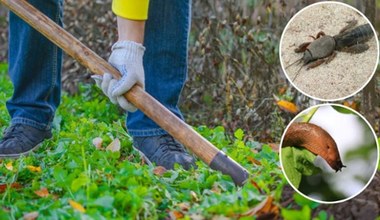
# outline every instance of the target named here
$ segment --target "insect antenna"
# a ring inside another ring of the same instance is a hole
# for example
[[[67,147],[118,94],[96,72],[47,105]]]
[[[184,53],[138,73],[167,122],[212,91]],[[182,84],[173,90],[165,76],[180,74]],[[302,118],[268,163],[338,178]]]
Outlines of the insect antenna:
[[[296,78],[297,78],[299,74],[301,69],[303,66],[301,66],[296,73],[296,74],[292,81],[294,82]]]
[[[286,69],[295,64],[298,64],[302,62],[303,57],[299,58],[301,59],[298,59],[289,65],[284,68]],[[300,71],[303,66],[301,64],[301,66],[296,73],[296,75],[292,81],[294,82],[294,81],[297,77],[298,76]]]
[[[289,65],[284,68],[286,69],[293,65],[297,63],[301,63],[302,59],[302,57],[299,59],[298,59]]]

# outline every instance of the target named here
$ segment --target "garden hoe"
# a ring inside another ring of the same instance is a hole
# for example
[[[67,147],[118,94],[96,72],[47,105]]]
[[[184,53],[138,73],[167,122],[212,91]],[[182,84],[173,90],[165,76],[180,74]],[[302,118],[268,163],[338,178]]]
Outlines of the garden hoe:
[[[231,176],[236,185],[241,186],[246,182],[249,176],[248,172],[239,164],[220,151],[214,146],[185,123],[172,113],[140,87],[136,85],[124,95],[130,103],[134,105],[185,146],[213,169],[218,170],[227,175]],[[3,4],[58,46],[84,66],[88,68],[92,73],[101,75],[106,72],[111,73],[117,80],[121,77],[120,73],[108,63],[84,45],[74,37],[56,24],[43,14],[24,0],[0,0]]]

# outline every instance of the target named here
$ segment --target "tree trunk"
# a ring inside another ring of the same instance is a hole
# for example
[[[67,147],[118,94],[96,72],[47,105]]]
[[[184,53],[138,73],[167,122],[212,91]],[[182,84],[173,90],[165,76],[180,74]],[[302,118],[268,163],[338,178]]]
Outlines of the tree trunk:
[[[376,107],[380,105],[379,97],[376,91],[377,80],[376,77],[379,73],[380,72],[376,71],[375,75],[365,88],[363,89],[362,102],[361,109],[363,113],[369,122],[373,127],[376,127]],[[376,0],[364,0],[362,3],[363,9],[362,11],[367,17],[371,22],[374,25],[376,14]]]

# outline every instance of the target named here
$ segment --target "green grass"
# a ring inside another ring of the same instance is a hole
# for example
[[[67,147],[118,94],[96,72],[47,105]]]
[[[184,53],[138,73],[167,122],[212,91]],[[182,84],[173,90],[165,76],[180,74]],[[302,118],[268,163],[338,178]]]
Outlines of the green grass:
[[[175,216],[189,219],[199,216],[210,218],[223,216],[235,218],[255,207],[268,197],[273,198],[272,207],[280,207],[280,200],[283,187],[286,183],[279,167],[279,155],[266,145],[257,153],[258,144],[253,142],[244,142],[244,131],[238,129],[232,139],[227,138],[223,127],[209,128],[203,125],[197,128],[198,132],[241,164],[253,174],[251,179],[241,188],[235,187],[230,177],[212,170],[201,161],[197,161],[198,169],[187,171],[178,167],[173,171],[168,171],[161,176],[156,174],[154,168],[144,165],[136,152],[132,150],[131,137],[126,133],[124,125],[125,116],[100,93],[98,89],[91,85],[83,85],[80,90],[81,95],[73,97],[63,95],[62,102],[54,121],[54,137],[46,142],[35,152],[28,156],[13,160],[8,159],[0,160],[0,186],[4,187],[0,195],[0,219],[19,219],[28,214],[34,214],[43,219],[161,219]],[[0,96],[0,126],[3,131],[10,121],[4,103],[11,95],[12,87],[6,75],[6,65],[0,65],[0,81],[4,92]],[[121,150],[114,152],[96,149],[91,141],[96,137],[101,137],[104,141],[104,148],[117,137],[121,142]],[[278,215],[288,215],[310,216],[312,205],[300,205],[310,207],[291,213],[285,209],[281,212],[277,209]],[[46,197],[41,197],[40,190],[47,188]],[[41,168],[40,173],[32,168]],[[73,201],[81,205],[77,208]]]

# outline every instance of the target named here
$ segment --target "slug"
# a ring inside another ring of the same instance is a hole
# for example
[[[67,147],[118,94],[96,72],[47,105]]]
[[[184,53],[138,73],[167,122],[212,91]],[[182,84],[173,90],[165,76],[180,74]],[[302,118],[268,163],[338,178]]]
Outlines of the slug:
[[[341,171],[342,167],[347,167],[342,163],[336,143],[332,137],[322,128],[314,124],[310,123],[292,123],[286,132],[283,142],[282,147],[292,146],[297,147],[301,147],[305,148],[314,154],[321,156],[329,165],[333,169],[337,172],[337,171]]]

